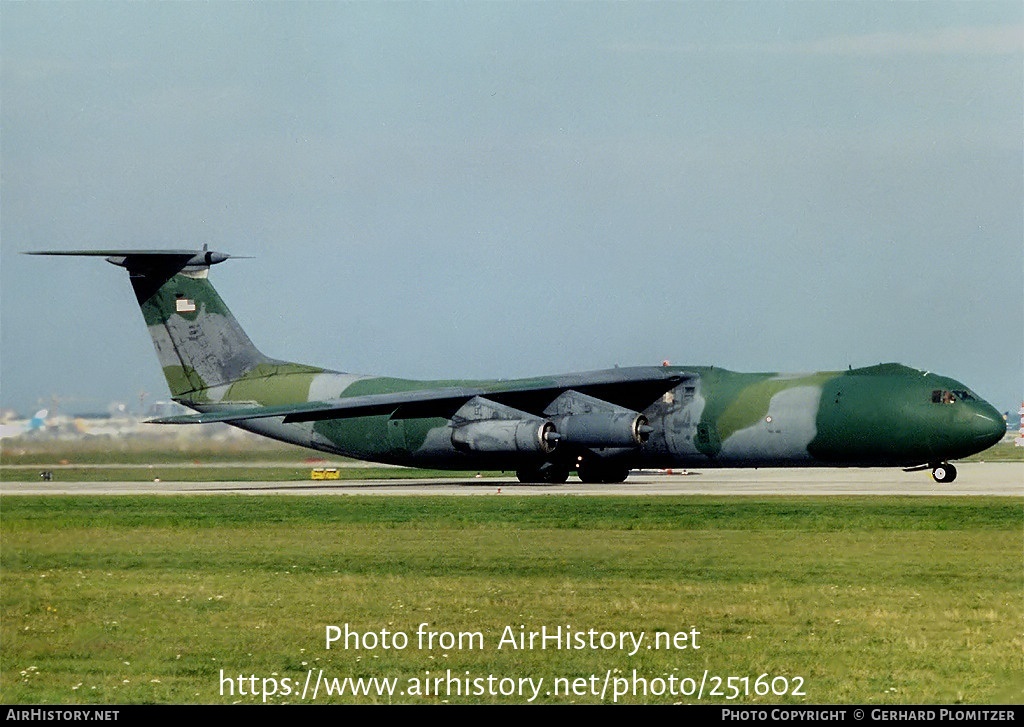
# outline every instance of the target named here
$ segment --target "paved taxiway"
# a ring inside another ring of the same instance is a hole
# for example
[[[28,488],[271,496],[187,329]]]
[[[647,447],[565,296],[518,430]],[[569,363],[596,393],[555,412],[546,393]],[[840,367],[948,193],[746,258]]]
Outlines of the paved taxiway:
[[[764,469],[704,470],[673,474],[634,472],[625,483],[609,485],[585,485],[574,478],[564,485],[522,485],[513,476],[494,478],[462,478],[320,482],[303,481],[285,482],[60,482],[7,482],[0,485],[0,495],[190,494],[311,495],[658,495],[827,495],[1024,496],[1024,463],[965,463],[958,465],[959,478],[951,484],[935,484],[928,471],[908,472],[897,469]]]

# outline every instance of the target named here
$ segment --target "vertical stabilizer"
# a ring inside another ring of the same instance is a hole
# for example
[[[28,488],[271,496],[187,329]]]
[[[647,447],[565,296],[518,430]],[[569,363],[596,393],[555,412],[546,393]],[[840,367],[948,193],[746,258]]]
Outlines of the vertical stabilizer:
[[[236,320],[208,279],[209,266],[187,266],[179,270],[169,267],[130,267],[126,266],[161,366],[174,398],[199,398],[202,391],[238,380],[262,364],[281,363],[268,358],[258,350]]]

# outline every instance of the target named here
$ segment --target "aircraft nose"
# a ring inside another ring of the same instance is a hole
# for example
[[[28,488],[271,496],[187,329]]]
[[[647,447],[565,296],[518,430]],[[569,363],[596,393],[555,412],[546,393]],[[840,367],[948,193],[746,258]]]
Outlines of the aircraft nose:
[[[971,432],[976,443],[987,448],[999,442],[1006,433],[1006,423],[1002,416],[992,407],[986,404],[974,411],[970,423]]]

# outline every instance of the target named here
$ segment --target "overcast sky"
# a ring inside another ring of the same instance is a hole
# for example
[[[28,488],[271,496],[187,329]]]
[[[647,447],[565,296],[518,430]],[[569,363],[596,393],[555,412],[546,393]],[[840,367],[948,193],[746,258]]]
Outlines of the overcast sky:
[[[256,257],[214,267],[211,278],[255,343],[271,356],[348,371],[420,378],[512,377],[640,364],[712,364],[743,371],[808,371],[898,361],[958,378],[1002,410],[1017,408],[1024,395],[1024,4],[1013,2],[361,3],[0,2],[0,405],[30,413],[58,396],[64,413],[104,411],[109,402],[167,399],[167,390],[124,271],[100,260],[26,257],[19,251],[62,248],[201,247]]]

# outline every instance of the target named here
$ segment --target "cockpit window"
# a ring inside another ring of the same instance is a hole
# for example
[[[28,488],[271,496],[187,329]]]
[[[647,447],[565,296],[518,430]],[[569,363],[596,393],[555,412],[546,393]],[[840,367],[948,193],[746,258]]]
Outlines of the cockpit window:
[[[970,392],[965,390],[933,390],[932,395],[932,402],[937,403],[952,404],[959,400],[962,401],[971,401],[976,399]]]

